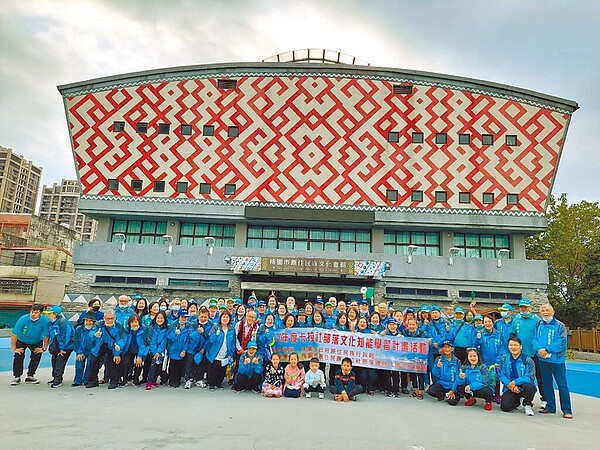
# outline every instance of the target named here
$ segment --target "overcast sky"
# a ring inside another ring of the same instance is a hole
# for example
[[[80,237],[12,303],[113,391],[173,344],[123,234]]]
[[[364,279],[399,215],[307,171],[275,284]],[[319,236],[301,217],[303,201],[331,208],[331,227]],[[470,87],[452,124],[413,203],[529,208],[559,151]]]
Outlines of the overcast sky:
[[[0,145],[11,148],[43,168],[43,183],[48,184],[76,176],[62,100],[55,86],[98,77],[164,67],[222,62],[257,61],[284,51],[306,48],[325,48],[353,55],[373,65],[444,73],[482,79],[525,88],[576,101],[581,108],[573,115],[553,192],[556,196],[565,191],[570,202],[600,200],[600,0],[513,0],[484,1],[422,0],[261,0],[1,0],[0,8]]]

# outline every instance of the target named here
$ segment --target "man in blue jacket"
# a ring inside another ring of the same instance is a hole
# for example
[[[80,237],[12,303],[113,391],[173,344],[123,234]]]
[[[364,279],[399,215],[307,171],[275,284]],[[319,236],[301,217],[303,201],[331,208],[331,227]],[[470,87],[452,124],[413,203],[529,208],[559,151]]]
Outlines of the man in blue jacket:
[[[42,314],[44,306],[40,304],[33,304],[29,313],[20,317],[13,328],[10,341],[11,349],[14,353],[13,366],[13,379],[10,385],[15,386],[21,384],[21,378],[26,349],[30,350],[30,361],[27,374],[25,381],[34,384],[40,383],[35,377],[35,373],[39,365],[42,353],[47,350],[49,341],[49,321],[47,317]]]
[[[49,334],[50,338],[49,345],[49,350],[52,356],[52,379],[48,383],[52,389],[62,386],[64,372],[68,359],[74,348],[74,326],[63,316],[61,307],[54,305],[45,311],[50,322],[49,329]]]
[[[533,344],[537,353],[547,405],[538,411],[542,414],[552,414],[556,412],[556,401],[553,384],[555,380],[558,387],[561,407],[564,419],[573,419],[569,388],[567,383],[565,357],[568,344],[567,331],[565,325],[554,317],[554,308],[549,304],[543,304],[540,309],[541,320],[538,324],[534,338]]]
[[[534,413],[532,406],[532,402],[536,392],[535,381],[535,367],[533,359],[524,354],[522,344],[520,339],[514,335],[510,337],[508,347],[510,352],[502,356],[499,371],[499,378],[503,385],[503,393],[501,401],[501,409],[505,412],[510,412],[519,406],[522,397],[525,415],[533,417]]]
[[[438,401],[447,400],[448,404],[453,406],[457,405],[461,397],[458,391],[459,371],[462,363],[454,356],[452,342],[446,339],[441,346],[442,355],[436,358],[435,364],[432,368],[432,373],[437,381],[428,388],[427,394],[438,399]]]
[[[542,384],[541,373],[538,356],[533,344],[533,341],[537,326],[540,320],[539,316],[533,314],[530,300],[526,298],[522,298],[518,303],[520,313],[513,319],[513,323],[511,333],[518,337],[521,341],[522,345],[522,352],[533,360],[535,367],[537,383],[540,395],[542,408],[546,406],[546,401]]]

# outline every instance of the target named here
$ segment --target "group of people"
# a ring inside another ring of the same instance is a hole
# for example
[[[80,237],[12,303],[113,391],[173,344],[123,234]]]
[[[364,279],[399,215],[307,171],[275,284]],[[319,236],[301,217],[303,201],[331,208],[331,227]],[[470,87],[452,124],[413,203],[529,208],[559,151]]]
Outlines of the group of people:
[[[31,358],[25,382],[38,383],[35,374],[42,353],[48,349],[52,356],[52,378],[48,383],[53,389],[62,386],[66,362],[73,351],[76,355],[73,387],[94,388],[105,382],[111,390],[131,383],[149,390],[168,384],[172,387],[222,389],[225,378],[236,392],[249,390],[262,393],[266,397],[310,397],[314,392],[322,399],[327,387],[337,401],[351,401],[361,392],[374,396],[376,389],[390,397],[399,397],[401,392],[422,401],[424,393],[455,406],[464,397],[466,406],[475,405],[478,397],[484,400],[484,410],[490,411],[495,401],[503,411],[512,411],[522,405],[527,416],[533,415],[533,399],[538,389],[541,399],[540,414],[554,414],[557,408],[553,385],[557,383],[563,417],[573,417],[566,375],[567,330],[556,318],[551,304],[543,304],[538,315],[533,314],[530,300],[523,298],[518,302],[519,314],[513,314],[513,307],[506,303],[500,308],[501,319],[479,315],[474,301],[466,312],[462,307],[448,307],[444,315],[438,305],[393,310],[385,301],[373,306],[369,300],[345,302],[318,297],[299,306],[291,296],[281,303],[273,292],[266,300],[258,300],[253,293],[244,305],[241,299],[209,299],[205,307],[185,298],[163,299],[150,303],[142,297],[133,300],[127,295],[120,296],[116,308],[103,310],[99,297],[92,299],[75,324],[68,322],[59,306],[33,305],[29,313],[20,318],[13,329],[11,344],[14,356],[12,385],[20,385],[26,348],[30,350]],[[351,358],[344,358],[340,365],[330,364],[327,378],[325,365],[316,358],[300,362],[298,354],[280,355],[274,353],[275,329],[304,328],[324,328],[350,332],[427,339],[429,343],[428,373],[411,373],[353,366]],[[98,375],[104,366],[103,379]]]

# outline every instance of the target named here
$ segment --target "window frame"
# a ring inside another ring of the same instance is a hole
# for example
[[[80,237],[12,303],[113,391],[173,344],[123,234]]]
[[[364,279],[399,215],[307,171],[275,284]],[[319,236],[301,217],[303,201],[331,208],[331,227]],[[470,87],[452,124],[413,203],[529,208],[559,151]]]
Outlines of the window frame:
[[[411,190],[411,202],[423,202],[424,200],[424,195],[423,190]]]
[[[206,124],[207,125],[203,125],[202,134],[204,136],[214,136],[215,134],[215,127],[214,125]]]
[[[448,134],[446,133],[436,133],[435,138],[435,144],[438,145],[446,145],[448,142]]]
[[[187,184],[189,183],[184,181],[180,181],[176,183],[176,192],[179,193],[187,193],[189,184]],[[182,190],[184,186],[186,187],[184,188],[186,189]]]

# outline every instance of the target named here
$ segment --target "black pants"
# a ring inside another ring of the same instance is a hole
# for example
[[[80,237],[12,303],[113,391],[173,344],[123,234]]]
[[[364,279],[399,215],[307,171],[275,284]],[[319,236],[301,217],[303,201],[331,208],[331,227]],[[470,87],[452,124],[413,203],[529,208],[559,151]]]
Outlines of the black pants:
[[[532,358],[535,364],[536,375],[537,385],[539,390],[540,396],[541,401],[545,401],[545,395],[543,387],[543,383],[540,365],[539,358],[537,354]]]
[[[531,406],[536,392],[536,388],[530,383],[526,383],[520,386],[521,392],[519,393],[515,393],[509,390],[508,390],[503,394],[500,407],[503,411],[508,412],[513,410],[520,405],[520,399],[523,398],[523,406],[527,405]]]
[[[335,375],[337,371],[338,370],[339,370],[341,366],[336,364],[330,363],[329,376],[329,384],[330,386],[334,385],[335,381]],[[306,373],[308,370],[307,368]]]
[[[291,389],[288,387],[287,386],[284,390],[283,396],[285,397],[294,398],[299,398],[301,395],[301,389]]]
[[[353,385],[355,386],[348,392],[347,390],[346,392],[349,398],[352,398],[359,394],[363,393],[363,389],[362,385],[358,384]],[[334,395],[338,395],[342,393],[341,392],[338,388],[334,385],[329,387],[329,391]]]
[[[385,384],[383,385],[383,389],[394,394],[398,394],[400,390],[400,372],[396,371],[387,371],[387,375],[385,378]]]
[[[185,359],[181,359],[177,360],[171,358],[169,362],[169,382],[170,386],[175,387],[180,387],[181,379],[184,374],[185,364]]]
[[[214,362],[210,363],[209,367],[208,376],[208,382],[211,387],[221,386],[226,373],[226,366],[222,366],[220,360],[215,359]]]
[[[148,374],[147,382],[154,383],[156,383],[159,375],[162,373],[162,362],[161,362],[157,364],[155,360],[151,357],[151,364],[149,369]]]
[[[323,393],[325,392],[325,388],[320,385],[316,385],[318,386],[307,386],[309,387],[305,388],[305,392],[312,393],[312,392]]]
[[[419,373],[412,373],[410,374],[411,382],[412,384],[414,389],[418,389],[421,391],[425,390],[424,389],[424,378],[427,374]]]
[[[445,398],[446,393],[447,393],[452,389],[445,389],[442,385],[438,383],[433,383],[435,384],[430,385],[429,390],[428,388],[427,394],[440,400]],[[457,405],[460,400],[461,396],[459,392],[455,392],[455,396],[454,399],[448,399],[448,404],[453,406]]]
[[[121,370],[122,364],[116,364],[114,361],[112,351],[106,344],[102,344],[99,351],[98,356],[93,356],[92,359],[88,384],[98,384],[98,375],[99,369],[103,362],[105,366],[105,380],[111,384],[119,384],[121,377]]]
[[[29,349],[30,353],[30,360],[28,368],[27,376],[33,377],[39,365],[43,353],[35,353],[34,348],[43,348],[43,340],[33,344],[27,344],[17,339],[16,344],[16,348],[20,348],[24,349],[23,354],[14,353],[13,366],[13,377],[20,377],[23,373],[23,369],[26,349]]]
[[[370,392],[374,391],[374,387],[377,375],[375,369],[360,367],[357,368],[356,376],[358,383],[365,387],[365,392]]]
[[[139,367],[135,365],[135,361],[137,358],[136,354],[128,351],[123,357],[124,371],[125,376],[123,378],[121,382],[122,384],[126,384],[129,379],[129,374],[131,374],[131,380],[133,384],[137,386],[141,383],[140,376],[143,370],[147,370],[146,368],[151,360],[149,361],[147,356],[143,361],[143,365]]]
[[[250,390],[259,391],[259,385],[261,381],[261,376],[255,372],[249,377],[245,374],[239,373],[235,376],[234,388],[237,391]]]
[[[465,392],[465,385],[461,385],[457,387],[459,392],[464,398],[468,399],[472,397],[482,398],[487,403],[491,403],[493,398],[492,392],[490,388],[486,386],[481,389],[473,391],[470,393]]]
[[[466,359],[466,353],[467,355],[466,347],[455,347],[454,350],[454,355],[458,358],[461,363],[465,363]]]
[[[60,355],[58,351],[53,353],[51,358],[52,368],[52,377],[55,383],[63,383],[63,377],[66,365],[70,355],[73,350],[65,350],[65,355]]]

